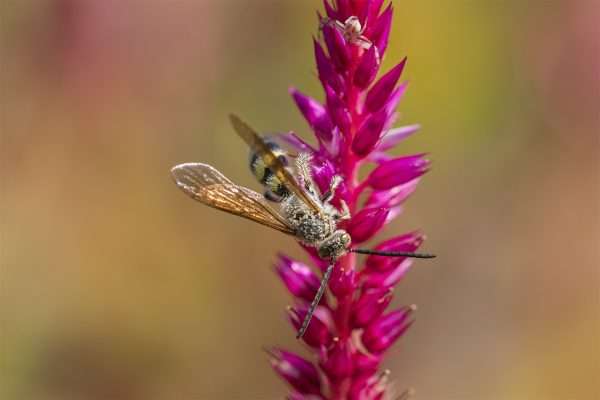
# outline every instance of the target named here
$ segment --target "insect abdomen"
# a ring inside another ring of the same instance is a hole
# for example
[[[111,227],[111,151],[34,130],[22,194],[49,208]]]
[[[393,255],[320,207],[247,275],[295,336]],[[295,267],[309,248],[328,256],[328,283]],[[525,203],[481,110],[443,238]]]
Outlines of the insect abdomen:
[[[275,175],[265,164],[261,156],[251,151],[249,161],[251,171],[257,179],[266,188],[265,197],[272,201],[280,201],[289,195],[289,191],[287,189],[279,180]],[[284,165],[288,165],[287,158],[287,153],[273,141],[265,137],[265,142],[270,149],[279,159]]]

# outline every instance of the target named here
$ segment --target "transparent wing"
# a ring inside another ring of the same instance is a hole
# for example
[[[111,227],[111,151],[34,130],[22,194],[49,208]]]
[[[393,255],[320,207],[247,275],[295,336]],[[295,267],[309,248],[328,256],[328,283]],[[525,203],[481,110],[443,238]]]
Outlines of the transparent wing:
[[[314,211],[320,213],[321,208],[300,186],[295,179],[285,167],[281,161],[271,150],[260,136],[248,125],[235,115],[231,114],[230,117],[233,127],[241,138],[247,143],[249,147],[261,157],[264,163],[276,176],[285,186],[289,191],[294,193],[299,198]]]
[[[175,166],[171,171],[175,181],[180,189],[194,199],[211,207],[249,219],[287,234],[294,235],[293,229],[287,224],[286,220],[267,203],[263,196],[249,189],[236,185],[217,170],[210,165],[199,163],[187,163]]]
[[[226,177],[216,169],[208,164],[198,163],[183,163],[185,164],[180,164],[172,168],[171,172],[178,186],[189,186],[204,187],[216,184],[226,184],[233,185],[233,182]]]

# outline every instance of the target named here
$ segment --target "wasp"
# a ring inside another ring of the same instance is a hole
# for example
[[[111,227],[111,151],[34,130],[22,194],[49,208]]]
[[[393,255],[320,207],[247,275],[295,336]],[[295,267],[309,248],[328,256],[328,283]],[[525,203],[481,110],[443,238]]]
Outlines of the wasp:
[[[319,256],[329,262],[320,284],[296,337],[300,338],[305,333],[313,314],[325,291],[336,261],[350,252],[386,256],[400,257],[433,258],[435,255],[403,252],[381,252],[372,250],[351,248],[352,239],[346,230],[338,228],[338,222],[350,218],[350,213],[346,204],[342,201],[340,211],[331,204],[336,189],[343,179],[339,175],[333,178],[327,191],[321,194],[312,179],[310,170],[311,154],[301,153],[295,159],[295,175],[288,169],[285,154],[276,150],[269,140],[263,138],[247,124],[234,114],[229,116],[235,131],[249,146],[253,154],[260,158],[264,174],[259,179],[269,176],[265,181],[268,191],[281,186],[278,210],[271,206],[266,197],[252,190],[234,183],[212,166],[202,163],[183,163],[172,168],[171,172],[177,186],[185,193],[194,199],[206,205],[256,222],[294,237],[303,244],[316,248]]]

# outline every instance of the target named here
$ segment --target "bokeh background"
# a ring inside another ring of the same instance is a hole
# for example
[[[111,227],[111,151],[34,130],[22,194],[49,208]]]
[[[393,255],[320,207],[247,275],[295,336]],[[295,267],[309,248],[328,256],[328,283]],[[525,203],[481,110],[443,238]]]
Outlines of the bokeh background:
[[[277,345],[303,351],[282,315],[290,299],[270,268],[277,250],[304,257],[292,240],[262,227],[197,205],[177,190],[168,173],[173,164],[189,161],[210,162],[240,184],[257,187],[246,168],[247,150],[228,125],[227,112],[237,112],[263,132],[293,130],[308,139],[308,129],[286,92],[290,84],[322,99],[312,60],[311,35],[316,33],[319,1],[231,0],[10,0],[1,2],[0,260],[1,264],[0,398],[9,400],[82,399],[150,400],[177,399],[279,399],[287,389],[271,371],[261,346]],[[419,304],[417,322],[391,353],[387,363],[399,388],[416,387],[417,399],[582,400],[600,398],[600,188],[600,24],[600,1],[536,0],[527,1],[398,0],[386,67],[408,55],[405,77],[412,83],[401,105],[402,123],[422,123],[422,131],[399,148],[397,154],[428,150],[435,165],[409,203],[404,217],[387,227],[385,236],[421,227],[430,237],[425,248],[440,255],[434,262],[419,262],[398,288],[395,304]]]

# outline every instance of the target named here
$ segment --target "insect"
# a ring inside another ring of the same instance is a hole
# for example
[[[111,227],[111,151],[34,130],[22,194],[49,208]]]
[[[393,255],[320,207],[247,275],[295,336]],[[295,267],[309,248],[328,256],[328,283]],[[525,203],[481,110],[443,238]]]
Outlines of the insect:
[[[320,31],[325,26],[330,26],[338,30],[343,36],[346,41],[367,50],[374,44],[363,34],[366,28],[361,25],[358,16],[349,16],[344,23],[337,20],[326,17],[320,21]]]
[[[262,161],[264,168],[269,170],[272,181],[271,185],[281,185],[286,188],[279,203],[279,211],[272,207],[263,195],[234,183],[212,166],[201,163],[186,163],[175,166],[171,171],[173,178],[180,189],[195,200],[214,208],[249,219],[294,237],[303,244],[316,248],[320,257],[329,262],[319,287],[297,334],[298,339],[305,333],[313,314],[323,295],[336,262],[339,258],[350,252],[396,257],[433,258],[435,255],[403,252],[383,252],[372,250],[351,248],[351,236],[344,230],[338,228],[338,222],[351,217],[347,205],[342,201],[341,210],[336,209],[330,202],[343,178],[337,176],[333,178],[327,191],[321,194],[312,179],[310,172],[311,155],[303,152],[297,156],[295,162],[295,177],[288,169],[280,154],[274,150],[272,146],[237,116],[230,115],[231,122],[236,132]]]

